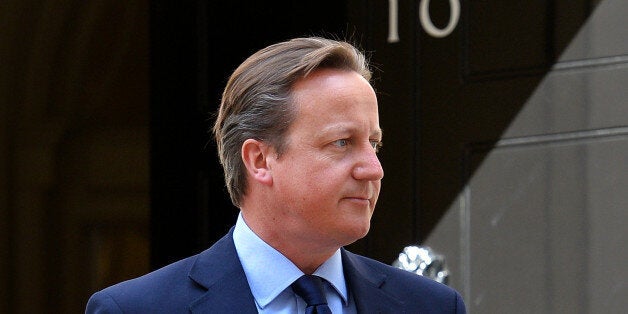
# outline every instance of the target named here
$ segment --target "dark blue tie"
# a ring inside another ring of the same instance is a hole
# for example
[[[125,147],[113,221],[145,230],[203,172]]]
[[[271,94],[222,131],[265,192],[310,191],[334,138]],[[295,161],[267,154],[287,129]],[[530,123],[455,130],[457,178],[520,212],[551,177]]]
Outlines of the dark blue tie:
[[[324,292],[323,279],[317,276],[311,275],[304,275],[298,279],[291,285],[294,292],[302,298],[307,304],[305,311],[306,314],[330,314],[332,313],[327,303]]]

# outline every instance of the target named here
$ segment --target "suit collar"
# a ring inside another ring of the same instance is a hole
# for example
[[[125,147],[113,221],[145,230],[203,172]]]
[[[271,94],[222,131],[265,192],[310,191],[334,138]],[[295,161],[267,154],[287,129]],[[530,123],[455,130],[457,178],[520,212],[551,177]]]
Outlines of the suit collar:
[[[195,313],[232,313],[237,309],[238,313],[258,313],[254,298],[250,290],[245,274],[238,257],[233,240],[233,227],[228,234],[217,242],[210,248],[200,254],[189,272],[189,278],[197,284],[207,290],[205,294],[190,304],[190,312]],[[390,312],[403,313],[403,302],[382,289],[387,279],[386,275],[373,269],[364,262],[363,258],[341,248],[345,278],[352,294],[358,313],[386,313]]]
[[[361,257],[342,249],[343,265],[347,282],[351,290],[358,313],[405,313],[404,306],[402,301],[384,291],[382,288],[387,279],[386,275],[379,272],[369,266],[363,261]]]
[[[233,229],[231,229],[229,233],[217,242],[210,248],[200,254],[189,272],[189,278],[208,291],[197,300],[190,304],[190,309],[192,313],[232,313],[237,309],[238,313],[257,313],[257,309],[245,275],[236,252],[232,237]]]

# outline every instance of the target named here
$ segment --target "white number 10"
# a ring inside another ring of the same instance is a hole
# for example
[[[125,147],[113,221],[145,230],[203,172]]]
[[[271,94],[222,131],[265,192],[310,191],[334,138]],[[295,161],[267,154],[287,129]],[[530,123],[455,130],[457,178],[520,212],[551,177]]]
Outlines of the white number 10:
[[[419,9],[419,20],[422,27],[428,35],[437,38],[442,38],[447,36],[453,32],[459,21],[460,15],[460,4],[459,0],[449,0],[450,10],[450,16],[449,21],[446,27],[441,29],[435,26],[432,21],[430,16],[429,9],[430,0],[420,0]],[[398,26],[398,0],[389,0],[389,31],[387,41],[390,43],[394,43],[399,41]]]

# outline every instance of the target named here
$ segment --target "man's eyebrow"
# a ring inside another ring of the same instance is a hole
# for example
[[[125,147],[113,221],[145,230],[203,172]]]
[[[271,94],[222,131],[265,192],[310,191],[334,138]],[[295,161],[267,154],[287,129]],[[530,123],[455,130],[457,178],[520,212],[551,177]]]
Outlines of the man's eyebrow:
[[[357,129],[356,128],[352,126],[344,124],[335,124],[324,127],[321,131],[323,133],[349,133],[353,132]]]
[[[320,132],[323,133],[352,133],[358,130],[358,128],[354,126],[350,125],[340,124],[334,124],[336,125],[331,125],[323,128]],[[382,138],[383,134],[383,130],[379,128],[374,130],[368,136],[373,137]]]
[[[375,137],[381,139],[383,136],[383,130],[381,129],[377,129],[375,130],[371,133],[372,138],[373,137]]]

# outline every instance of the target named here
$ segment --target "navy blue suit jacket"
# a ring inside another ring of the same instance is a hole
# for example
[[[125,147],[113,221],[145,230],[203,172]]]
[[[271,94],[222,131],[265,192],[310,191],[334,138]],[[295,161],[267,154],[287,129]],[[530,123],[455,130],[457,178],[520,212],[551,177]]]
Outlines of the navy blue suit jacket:
[[[208,249],[199,254],[174,263],[138,278],[123,282],[95,293],[88,302],[85,313],[257,313],[255,302],[236,252],[232,235],[233,229],[228,234]],[[428,279],[349,252],[342,249],[343,266],[350,291],[353,295],[359,313],[465,313],[465,307],[459,294],[451,288]]]

